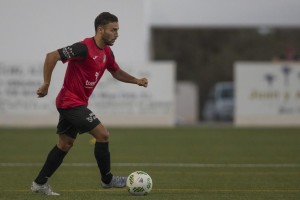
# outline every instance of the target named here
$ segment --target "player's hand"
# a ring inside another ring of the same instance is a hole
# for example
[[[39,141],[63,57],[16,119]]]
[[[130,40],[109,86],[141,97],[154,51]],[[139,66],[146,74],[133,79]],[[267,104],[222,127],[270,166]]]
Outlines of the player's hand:
[[[147,87],[148,85],[148,80],[145,78],[141,78],[143,79],[138,79],[137,82],[138,85],[141,86]]]
[[[46,96],[48,93],[49,84],[45,83],[44,83],[38,88],[37,92],[38,98],[40,98]]]

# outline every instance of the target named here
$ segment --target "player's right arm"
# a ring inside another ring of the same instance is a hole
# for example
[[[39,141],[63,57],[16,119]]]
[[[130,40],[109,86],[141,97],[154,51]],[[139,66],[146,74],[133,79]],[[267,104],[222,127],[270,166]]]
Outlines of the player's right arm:
[[[52,73],[57,63],[57,61],[61,60],[61,57],[58,51],[58,50],[51,52],[47,54],[44,62],[44,66],[43,71],[44,81],[42,85],[38,88],[37,93],[38,97],[43,97],[47,95],[48,93],[48,89],[50,85]]]
[[[42,85],[38,88],[37,93],[38,97],[43,97],[47,95],[48,93],[48,89],[50,85],[52,73],[57,63],[57,61],[61,60],[64,63],[70,60],[71,59],[81,59],[86,57],[88,50],[85,44],[83,44],[79,42],[77,42],[70,46],[65,47],[49,53],[47,55],[44,63],[44,67],[43,71],[44,81]]]

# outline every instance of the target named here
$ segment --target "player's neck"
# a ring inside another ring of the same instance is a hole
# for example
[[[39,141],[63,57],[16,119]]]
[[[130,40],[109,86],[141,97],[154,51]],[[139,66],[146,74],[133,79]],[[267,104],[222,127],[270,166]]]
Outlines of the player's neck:
[[[98,48],[103,49],[105,45],[102,39],[96,35],[95,37],[94,35],[94,41]]]

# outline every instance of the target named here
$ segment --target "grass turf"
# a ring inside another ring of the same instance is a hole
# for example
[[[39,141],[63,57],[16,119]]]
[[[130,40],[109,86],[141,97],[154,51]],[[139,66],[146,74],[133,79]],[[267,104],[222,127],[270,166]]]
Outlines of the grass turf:
[[[135,199],[139,198],[148,199],[203,199],[207,200],[228,199],[256,200],[265,199],[300,199],[300,128],[252,128],[208,127],[192,128],[185,127],[181,128],[111,128],[110,146],[112,163],[112,170],[115,175],[129,175],[132,171],[141,170],[150,174],[153,180],[153,190],[148,196],[142,197],[130,196],[126,189],[116,189],[102,190],[99,185],[99,174],[93,154],[93,146],[90,142],[91,137],[87,134],[79,135],[74,146],[65,159],[64,163],[49,181],[54,190],[62,194],[58,197],[49,197],[31,193],[29,189],[32,181],[37,174],[49,151],[53,147],[57,140],[55,129],[0,129],[0,199],[66,199],[117,199]],[[82,163],[72,167],[71,163]]]

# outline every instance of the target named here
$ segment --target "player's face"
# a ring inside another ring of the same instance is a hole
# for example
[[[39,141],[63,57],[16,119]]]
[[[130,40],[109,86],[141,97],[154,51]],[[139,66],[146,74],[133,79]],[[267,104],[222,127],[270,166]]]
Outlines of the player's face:
[[[106,46],[107,45],[112,46],[117,38],[118,37],[118,33],[119,27],[118,22],[113,22],[111,23],[110,23],[104,26],[102,32],[103,30],[102,35],[102,39]]]

